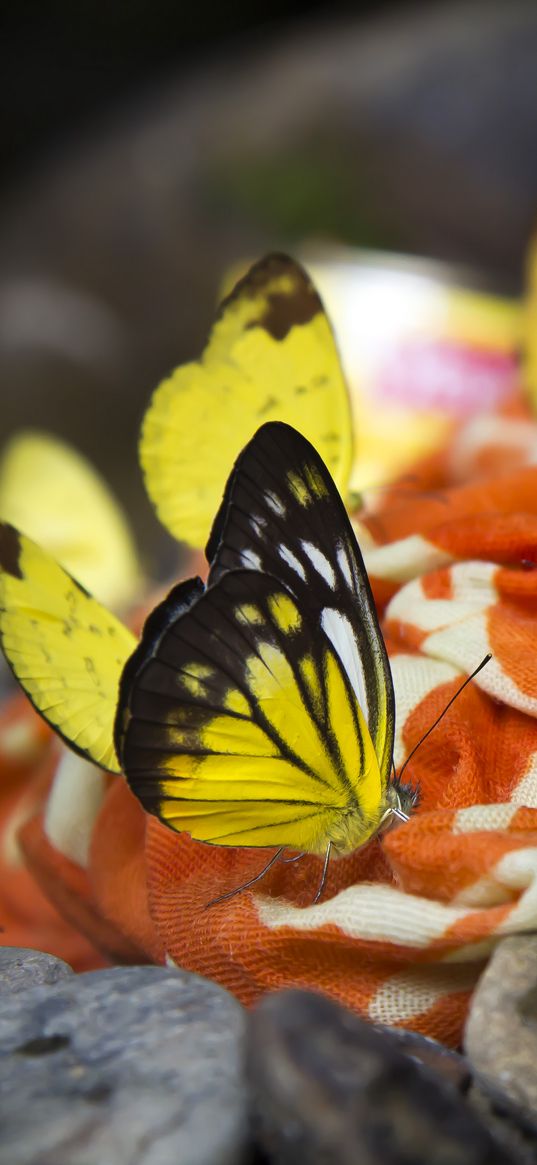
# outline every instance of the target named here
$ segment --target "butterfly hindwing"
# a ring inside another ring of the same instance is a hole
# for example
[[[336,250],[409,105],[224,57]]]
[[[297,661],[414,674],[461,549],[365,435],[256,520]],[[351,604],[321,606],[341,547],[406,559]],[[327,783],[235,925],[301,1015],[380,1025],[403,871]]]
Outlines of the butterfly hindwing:
[[[221,305],[204,352],[198,361],[179,367],[156,389],[144,418],[140,442],[140,458],[148,492],[160,518],[175,537],[197,547],[203,547],[223,491],[230,464],[262,422],[280,418],[303,430],[323,455],[340,489],[346,488],[352,459],[352,433],[349,399],[332,331],[319,297],[306,272],[288,256],[273,255],[254,266]]]
[[[364,712],[384,779],[388,780],[393,750],[394,700],[390,668],[363,559],[342,500],[323,461],[311,444],[289,425],[275,422],[263,426],[238,457],[213,527],[206,552],[210,567],[209,584],[217,582],[226,571],[247,568],[269,573],[280,579],[295,597],[301,611],[308,611],[313,626],[321,626],[339,655]]]
[[[384,792],[376,755],[356,697],[329,639],[310,622],[309,615],[275,577],[244,569],[226,574],[203,594],[193,591],[190,603],[183,601],[186,583],[179,590],[180,615],[175,591],[156,610],[122,678],[116,732],[117,749],[132,788],[145,807],[175,829],[214,844],[256,846],[285,845],[294,849],[323,854],[328,838],[345,851],[364,843],[377,826]]]
[[[38,545],[7,523],[0,523],[0,635],[3,651],[16,677],[37,709],[58,733],[77,751],[105,769],[119,771],[113,740],[113,728],[120,674],[136,643],[133,634],[94,599]]]

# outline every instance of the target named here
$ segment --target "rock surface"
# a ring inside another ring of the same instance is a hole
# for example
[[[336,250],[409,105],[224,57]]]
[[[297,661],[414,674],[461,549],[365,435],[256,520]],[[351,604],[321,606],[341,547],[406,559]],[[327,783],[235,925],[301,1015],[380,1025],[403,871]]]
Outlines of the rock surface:
[[[16,994],[34,986],[45,985],[50,986],[73,975],[72,970],[66,962],[51,955],[32,949],[9,947],[2,947],[0,951],[0,998],[5,995]]]
[[[263,1150],[274,1165],[290,1165],[300,1159],[314,1165],[332,1162],[342,1165],[432,1165],[510,1165],[525,1159],[496,1140],[453,1087],[401,1051],[396,1041],[326,998],[301,991],[285,991],[266,997],[251,1017],[247,1054],[248,1074],[254,1093],[254,1122]]]
[[[529,1115],[537,1113],[537,935],[529,934],[505,938],[494,952],[480,980],[473,997],[465,1034],[465,1049],[474,1069],[481,1079],[494,1092],[500,1091],[525,1110]]]
[[[243,1011],[240,1005],[218,986],[188,973],[153,967],[131,967],[92,972],[66,979],[50,987],[41,986],[0,999],[0,1094],[1,1160],[12,1165],[150,1165],[236,1165],[242,1160],[248,1132],[242,1070]]]
[[[465,1093],[470,1083],[471,1071],[468,1063],[464,1056],[444,1046],[436,1040],[403,1028],[394,1028],[381,1024],[375,1024],[373,1029],[393,1041],[399,1049],[418,1063],[430,1068],[436,1073],[454,1086],[460,1093]]]

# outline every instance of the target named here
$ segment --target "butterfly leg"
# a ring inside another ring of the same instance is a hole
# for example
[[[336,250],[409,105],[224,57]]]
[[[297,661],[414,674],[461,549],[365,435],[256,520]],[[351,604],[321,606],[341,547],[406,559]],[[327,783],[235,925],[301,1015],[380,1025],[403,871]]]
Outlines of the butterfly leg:
[[[319,901],[325,886],[327,876],[328,868],[332,845],[332,841],[329,841],[327,846],[321,878],[319,886],[313,900],[313,905]]]
[[[258,874],[245,883],[234,889],[214,899],[207,903],[205,909],[224,901],[228,900],[247,889],[262,879],[269,871],[280,857],[286,847],[282,846],[273,854],[269,861]]]
[[[291,857],[282,858],[282,864],[291,864],[301,859],[305,856],[305,852],[301,852]]]

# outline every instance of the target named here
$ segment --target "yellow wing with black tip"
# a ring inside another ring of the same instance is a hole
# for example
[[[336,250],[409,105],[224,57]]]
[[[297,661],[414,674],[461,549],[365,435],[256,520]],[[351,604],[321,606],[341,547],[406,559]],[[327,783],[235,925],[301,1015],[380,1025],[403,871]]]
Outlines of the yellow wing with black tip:
[[[155,391],[143,422],[140,444],[140,458],[148,493],[163,524],[179,539],[199,548],[204,545],[223,491],[229,468],[241,449],[263,422],[282,419],[305,433],[319,451],[340,489],[346,491],[352,460],[352,429],[349,399],[332,330],[319,297],[306,272],[290,257],[274,254],[253,267],[221,305],[206,346],[199,360],[177,368]]]

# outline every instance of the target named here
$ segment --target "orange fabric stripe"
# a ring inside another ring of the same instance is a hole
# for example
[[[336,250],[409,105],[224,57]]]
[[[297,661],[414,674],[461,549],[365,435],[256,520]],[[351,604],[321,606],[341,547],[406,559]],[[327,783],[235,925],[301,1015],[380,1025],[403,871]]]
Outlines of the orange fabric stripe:
[[[503,670],[524,694],[533,697],[537,694],[537,624],[536,619],[519,607],[508,607],[506,603],[501,603],[490,608],[487,613],[487,632],[492,654],[501,664]]]
[[[451,568],[447,567],[430,573],[422,578],[421,583],[424,596],[426,599],[437,600],[448,600],[453,598],[453,588]]]

